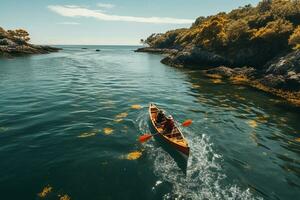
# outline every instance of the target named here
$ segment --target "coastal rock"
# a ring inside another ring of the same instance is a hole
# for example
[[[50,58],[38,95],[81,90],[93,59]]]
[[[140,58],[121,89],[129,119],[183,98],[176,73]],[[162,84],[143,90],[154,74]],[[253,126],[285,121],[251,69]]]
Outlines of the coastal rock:
[[[266,69],[261,73],[265,76],[260,76],[260,82],[267,85],[272,87],[284,89],[288,89],[294,91],[300,90],[300,51],[298,50],[299,51],[294,51],[284,56],[281,56],[274,59],[265,65],[264,69]]]
[[[178,52],[178,50],[176,49],[159,48],[146,47],[142,47],[144,48],[139,48],[136,50],[134,51],[137,52],[143,52],[152,53],[167,54],[172,54]]]
[[[24,55],[37,54],[44,54],[52,52],[56,52],[62,49],[54,47],[46,46],[34,45],[30,44],[22,45],[18,45],[11,43],[9,44],[11,45],[0,45],[0,56],[5,57],[11,57]]]
[[[283,88],[286,83],[285,78],[281,75],[277,75],[269,74],[267,75],[262,78],[258,79],[260,83],[264,85],[272,88],[276,88],[278,89]]]
[[[43,54],[52,52],[56,52],[62,49],[54,47],[46,46],[34,45],[27,42],[31,39],[29,37],[29,33],[25,30],[21,29],[5,31],[1,26],[0,28],[0,57],[6,57],[10,58],[16,56],[28,55],[33,54]]]
[[[254,68],[250,67],[235,68],[231,68],[223,66],[219,66],[221,67],[218,67],[211,69],[205,71],[206,74],[216,74],[226,78],[229,78],[233,76],[237,76],[242,75],[250,78],[255,76],[254,75],[256,74],[256,70]]]
[[[182,50],[175,53],[171,54],[162,60],[161,62],[165,64],[177,67],[189,66],[192,67],[197,66],[197,68],[201,69],[205,69],[222,65],[230,65],[230,62],[225,58],[220,55],[202,49],[197,47],[189,47],[187,48]]]
[[[222,66],[205,71],[208,74],[217,74],[222,76],[228,78],[240,75],[247,77],[249,81],[253,81],[269,88],[280,89],[286,91],[298,92],[300,89],[300,51],[295,51],[283,56],[277,57],[269,62],[261,69],[255,69],[251,67],[234,68],[230,68]]]
[[[16,46],[16,43],[9,39],[5,38],[4,39],[0,39],[0,45],[3,46],[3,45],[6,46]]]

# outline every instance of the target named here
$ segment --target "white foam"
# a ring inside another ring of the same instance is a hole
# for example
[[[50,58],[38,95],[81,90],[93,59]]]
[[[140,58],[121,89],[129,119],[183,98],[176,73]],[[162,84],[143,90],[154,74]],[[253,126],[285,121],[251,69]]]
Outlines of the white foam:
[[[185,132],[191,148],[191,154],[189,157],[187,169],[187,173],[185,176],[172,157],[160,147],[154,146],[154,142],[150,142],[143,144],[149,153],[150,159],[153,159],[154,174],[163,182],[169,182],[173,187],[171,192],[164,195],[163,199],[193,199],[191,200],[212,199],[220,200],[227,199],[232,199],[236,200],[239,199],[243,200],[252,199],[262,199],[261,197],[257,197],[252,194],[249,189],[243,190],[236,185],[229,185],[225,186],[220,182],[226,178],[226,176],[222,170],[220,164],[222,161],[222,156],[214,153],[212,144],[209,141],[209,137],[203,134],[197,135],[190,133],[185,128]],[[147,131],[147,117],[139,116],[139,128],[143,131]],[[161,183],[155,185],[152,189],[158,188]]]
[[[154,171],[155,175],[164,181],[170,182],[173,186],[172,192],[164,196],[164,199],[236,199],[254,199],[254,196],[250,193],[249,189],[243,191],[235,185],[229,186],[221,186],[220,181],[227,177],[222,172],[220,165],[218,163],[220,160],[221,156],[213,153],[211,145],[206,140],[205,136],[204,136],[190,140],[192,154],[190,156],[188,163],[187,172],[186,176],[182,173],[175,162],[168,153],[164,152],[164,150],[159,148],[152,155],[154,159]]]

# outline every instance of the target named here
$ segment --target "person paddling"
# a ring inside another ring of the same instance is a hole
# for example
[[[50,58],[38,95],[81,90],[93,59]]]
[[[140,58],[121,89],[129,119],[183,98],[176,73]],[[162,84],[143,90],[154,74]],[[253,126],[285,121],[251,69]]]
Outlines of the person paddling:
[[[175,125],[174,122],[173,117],[170,115],[166,118],[166,122],[164,128],[164,133],[171,133]]]
[[[159,110],[159,111],[156,117],[156,123],[159,125],[163,123],[166,119],[165,114],[163,110]]]

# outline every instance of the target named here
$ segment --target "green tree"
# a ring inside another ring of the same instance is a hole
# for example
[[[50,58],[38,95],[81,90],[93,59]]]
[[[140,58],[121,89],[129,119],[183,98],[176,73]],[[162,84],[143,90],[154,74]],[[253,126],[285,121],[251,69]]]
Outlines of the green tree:
[[[24,41],[27,42],[30,40],[29,34],[26,30],[22,29],[16,29],[15,32],[15,37]]]

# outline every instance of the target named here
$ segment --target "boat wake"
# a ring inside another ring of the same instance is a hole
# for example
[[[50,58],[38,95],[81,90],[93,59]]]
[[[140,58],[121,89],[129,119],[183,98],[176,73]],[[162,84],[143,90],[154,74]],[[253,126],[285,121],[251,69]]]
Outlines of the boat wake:
[[[189,157],[186,174],[182,172],[173,158],[164,149],[153,142],[144,143],[146,151],[149,152],[150,159],[153,160],[153,166],[154,174],[160,179],[153,188],[154,191],[162,183],[168,183],[172,185],[172,191],[164,195],[162,199],[193,199],[197,200],[202,199],[239,199],[243,200],[248,199],[263,199],[255,196],[250,192],[250,189],[242,190],[236,185],[227,185],[222,183],[227,176],[222,171],[220,164],[222,161],[222,156],[214,153],[212,144],[209,141],[209,137],[203,134],[196,135],[185,130],[185,133],[191,148],[191,153]],[[140,115],[137,120],[139,125],[139,129],[143,132],[149,132],[147,116]]]

